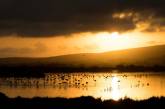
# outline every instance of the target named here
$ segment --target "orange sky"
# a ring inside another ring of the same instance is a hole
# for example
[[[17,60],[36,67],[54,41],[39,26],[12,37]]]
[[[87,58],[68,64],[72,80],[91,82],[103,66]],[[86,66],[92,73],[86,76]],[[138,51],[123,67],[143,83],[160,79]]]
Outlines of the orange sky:
[[[14,36],[6,37],[1,37],[0,40],[0,45],[1,43],[0,50],[0,57],[13,57],[17,56],[26,57],[45,57],[61,55],[67,54],[80,53],[94,53],[115,50],[138,47],[156,45],[165,44],[165,41],[164,32],[152,32],[144,33],[137,31],[131,31],[133,32],[121,33],[116,32],[108,33],[109,32],[89,33],[91,32],[73,34],[69,36],[54,37],[44,38],[32,38],[12,37]]]

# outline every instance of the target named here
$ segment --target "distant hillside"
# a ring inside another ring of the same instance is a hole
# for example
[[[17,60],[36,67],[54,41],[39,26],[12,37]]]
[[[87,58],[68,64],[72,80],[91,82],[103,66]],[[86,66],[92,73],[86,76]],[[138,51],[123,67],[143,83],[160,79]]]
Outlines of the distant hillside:
[[[43,58],[1,58],[0,61],[0,66],[11,66],[28,65],[51,65],[58,66],[77,67],[81,66],[84,67],[90,67],[94,66],[103,67],[107,67],[111,66],[112,67],[118,65],[134,65],[147,66],[158,65],[165,66],[165,45],[161,45],[157,46],[154,46],[138,48],[127,49],[125,50],[113,51],[102,53],[88,53],[80,54],[66,55],[53,57]]]

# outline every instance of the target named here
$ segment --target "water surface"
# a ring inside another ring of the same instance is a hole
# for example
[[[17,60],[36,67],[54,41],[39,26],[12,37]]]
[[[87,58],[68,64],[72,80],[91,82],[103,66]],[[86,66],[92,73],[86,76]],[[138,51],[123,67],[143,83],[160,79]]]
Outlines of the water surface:
[[[112,99],[117,100],[121,98],[128,97],[136,100],[140,100],[147,99],[154,96],[156,97],[165,96],[165,73],[153,73],[149,72],[133,73],[113,73],[107,72],[93,73],[85,72],[87,73],[83,73],[77,72],[79,73],[47,73],[44,78],[13,78],[15,77],[1,78],[0,76],[0,92],[1,92],[12,98],[18,96],[31,98],[34,97],[61,97],[70,98],[84,96],[92,96],[96,98],[100,98],[104,100],[107,99]]]

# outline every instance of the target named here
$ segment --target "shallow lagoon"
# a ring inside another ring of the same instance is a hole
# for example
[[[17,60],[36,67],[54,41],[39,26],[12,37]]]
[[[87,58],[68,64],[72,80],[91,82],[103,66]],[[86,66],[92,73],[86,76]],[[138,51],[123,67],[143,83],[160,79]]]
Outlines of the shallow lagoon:
[[[0,92],[1,92],[12,98],[17,96],[26,97],[30,98],[38,96],[39,97],[60,97],[71,98],[83,96],[92,96],[96,98],[100,98],[104,100],[107,99],[112,99],[117,100],[121,98],[128,97],[132,99],[139,100],[147,99],[154,96],[157,97],[161,96],[165,96],[165,73],[151,72],[143,72],[131,73],[133,72],[117,73],[105,72],[93,73],[89,72],[83,73],[77,72],[79,73],[47,73],[46,72],[45,77],[41,78],[20,78],[12,77],[4,78],[0,78]]]

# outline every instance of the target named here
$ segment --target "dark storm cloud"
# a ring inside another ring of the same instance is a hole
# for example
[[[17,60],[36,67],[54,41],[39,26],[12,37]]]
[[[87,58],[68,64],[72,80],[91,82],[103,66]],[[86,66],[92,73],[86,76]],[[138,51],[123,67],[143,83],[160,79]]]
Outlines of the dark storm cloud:
[[[38,37],[64,35],[81,32],[87,32],[110,31],[121,31],[121,32],[136,29],[136,23],[141,22],[150,16],[154,16],[151,24],[156,26],[154,28],[161,28],[165,26],[163,22],[165,21],[165,15],[163,11],[165,10],[164,6],[165,0],[0,0],[0,36],[12,35],[13,34],[20,36],[34,37]],[[119,13],[127,13],[129,12],[133,13],[133,15],[121,18],[113,17],[114,14]],[[136,14],[138,13],[138,19]],[[162,20],[156,20],[160,18]]]

